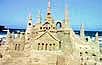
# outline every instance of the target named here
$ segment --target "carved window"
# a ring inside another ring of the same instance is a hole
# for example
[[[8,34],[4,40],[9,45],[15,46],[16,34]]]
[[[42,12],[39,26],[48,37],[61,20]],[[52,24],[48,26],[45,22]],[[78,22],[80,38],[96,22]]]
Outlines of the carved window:
[[[82,52],[80,52],[80,56],[82,56]]]
[[[52,44],[49,44],[50,48],[49,46],[49,51],[53,50],[52,49]]]
[[[100,61],[102,61],[102,58],[100,58]]]
[[[20,50],[20,44],[16,44],[15,46],[15,50]]]
[[[38,43],[38,50],[40,50],[40,43]]]
[[[93,52],[92,56],[96,56]]]
[[[45,43],[42,43],[42,47],[41,50],[43,50],[44,44]]]
[[[17,50],[17,43],[15,46],[15,50]]]
[[[55,27],[52,28],[55,29]]]
[[[50,27],[49,28],[50,30]]]
[[[52,44],[48,44],[51,46],[52,46]]]
[[[42,27],[39,28],[42,29]]]
[[[47,46],[48,44],[45,45],[45,50],[47,50]]]
[[[0,58],[2,58],[3,57],[1,53],[0,54]]]
[[[53,50],[55,50],[55,43],[53,43]]]
[[[55,43],[52,45],[55,46]]]
[[[61,40],[59,43],[59,48],[61,48]]]
[[[32,23],[29,23],[29,27],[31,24]]]
[[[88,54],[87,50],[85,53]]]

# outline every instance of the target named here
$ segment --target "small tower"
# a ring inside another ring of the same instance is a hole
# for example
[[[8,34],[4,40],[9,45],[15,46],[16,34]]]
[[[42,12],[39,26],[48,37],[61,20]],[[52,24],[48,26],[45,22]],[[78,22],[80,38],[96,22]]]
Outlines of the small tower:
[[[9,49],[13,49],[13,44],[14,46],[13,41],[12,35],[9,30],[7,32],[6,43],[7,44]]]
[[[33,27],[32,18],[32,14],[30,12],[28,19],[27,27],[26,32],[26,37],[25,35],[26,39],[30,39],[32,36]]]
[[[83,23],[82,25],[81,23],[80,32],[80,39],[84,41],[85,39],[84,27]]]
[[[98,31],[95,36],[96,36],[95,39],[95,43],[99,43],[99,38],[98,40],[99,36],[98,38]]]
[[[64,25],[64,29],[66,29],[70,28],[70,24],[68,11],[68,5],[66,5],[65,8],[65,12]]]
[[[99,42],[99,40],[98,31],[95,36],[95,47],[98,52],[100,51]]]
[[[33,25],[32,20],[32,13],[29,13],[28,20],[27,28],[32,28]]]

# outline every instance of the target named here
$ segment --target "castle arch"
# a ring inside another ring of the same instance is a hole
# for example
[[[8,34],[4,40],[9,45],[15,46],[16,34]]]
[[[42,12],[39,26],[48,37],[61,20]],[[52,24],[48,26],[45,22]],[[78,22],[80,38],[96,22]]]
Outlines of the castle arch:
[[[57,29],[60,29],[62,27],[62,23],[61,22],[57,22],[56,25]]]

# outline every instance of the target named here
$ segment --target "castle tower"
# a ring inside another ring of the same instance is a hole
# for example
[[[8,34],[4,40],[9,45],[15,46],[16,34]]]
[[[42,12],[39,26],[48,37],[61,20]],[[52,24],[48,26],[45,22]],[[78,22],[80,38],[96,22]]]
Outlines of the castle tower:
[[[65,12],[64,25],[64,29],[66,29],[70,28],[70,24],[68,11],[68,5],[66,5],[65,8]]]
[[[31,38],[32,36],[33,27],[32,18],[32,14],[30,12],[28,19],[27,27],[26,32],[26,37],[25,37],[27,40]]]
[[[84,30],[84,26],[85,25],[81,24],[80,31],[80,38],[81,40],[85,40],[85,35]]]
[[[51,13],[51,2],[52,1],[48,0],[48,4],[47,13],[45,21],[51,24],[52,22],[53,24],[53,19]]]
[[[32,13],[30,12],[28,17],[28,21],[27,28],[32,28],[33,25],[32,20]]]
[[[12,34],[11,34],[9,30],[8,29],[6,40],[6,44],[7,44],[9,49],[13,49],[13,44],[14,46],[13,41]]]
[[[96,49],[99,53],[100,50],[99,45],[99,40],[98,31],[95,36],[95,43]]]
[[[95,36],[97,36],[95,38],[95,42],[98,43],[99,42],[98,35],[98,31]]]

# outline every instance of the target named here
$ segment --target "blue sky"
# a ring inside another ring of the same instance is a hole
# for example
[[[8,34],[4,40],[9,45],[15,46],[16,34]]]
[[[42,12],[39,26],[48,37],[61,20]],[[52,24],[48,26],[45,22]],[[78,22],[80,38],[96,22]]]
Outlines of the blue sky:
[[[63,0],[51,0],[52,12],[52,16],[53,16],[55,20],[63,20],[64,18],[64,10],[66,2],[68,2],[69,10],[70,21],[71,23],[72,28],[77,29],[79,29],[80,24],[84,23],[83,24],[85,25],[85,29],[88,30],[102,30],[102,0],[67,0],[69,1]],[[5,25],[6,27],[15,28],[26,28],[27,21],[28,15],[30,10],[32,10],[33,19],[33,23],[36,23],[36,19],[38,11],[41,10],[42,14],[41,13],[42,17],[42,19],[43,21],[46,15],[47,7],[47,1],[49,0],[0,0],[0,25]]]

